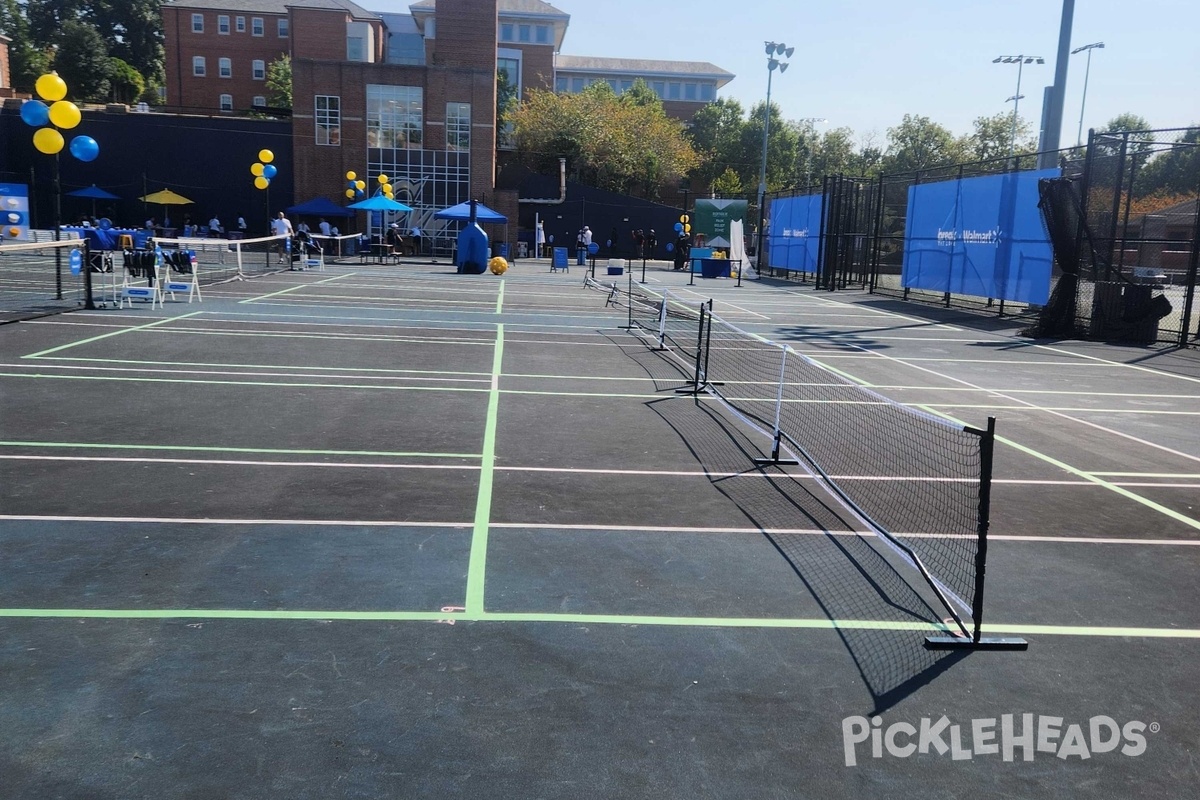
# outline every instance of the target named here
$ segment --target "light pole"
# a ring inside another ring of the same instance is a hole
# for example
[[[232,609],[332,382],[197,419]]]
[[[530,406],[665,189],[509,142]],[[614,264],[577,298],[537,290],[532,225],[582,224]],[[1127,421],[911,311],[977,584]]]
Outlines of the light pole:
[[[778,68],[781,74],[788,68],[788,62],[775,58],[776,54],[790,59],[795,50],[782,43],[765,42],[765,52],[768,57],[768,79],[766,101],[764,109],[764,126],[762,156],[758,200],[760,214],[756,250],[756,260],[761,268],[762,262],[763,230],[765,222],[765,202],[769,128],[771,107],[770,98],[773,72]]]
[[[1086,104],[1086,98],[1090,69],[1091,51],[1094,49],[1103,49],[1106,45],[1102,42],[1098,42],[1079,47],[1071,51],[1071,55],[1087,51],[1087,61],[1085,71],[1085,77],[1077,137],[1077,147],[1082,146],[1082,129],[1084,117],[1084,111]]]
[[[1017,128],[1019,100],[1023,97],[1020,92],[1020,88],[1023,66],[1031,63],[1044,64],[1044,58],[1039,56],[1028,56],[1024,55],[1010,56],[1001,55],[995,58],[992,63],[1002,63],[1007,64],[1016,63],[1018,67],[1018,74],[1016,92],[1008,99],[1014,101],[1014,105],[1010,139],[1010,159],[1015,153],[1015,140]]]

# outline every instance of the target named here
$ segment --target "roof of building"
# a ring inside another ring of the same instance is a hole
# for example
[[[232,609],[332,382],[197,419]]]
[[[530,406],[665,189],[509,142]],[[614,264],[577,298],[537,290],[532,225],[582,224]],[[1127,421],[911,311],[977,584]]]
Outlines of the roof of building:
[[[286,15],[289,8],[325,9],[330,10],[344,10],[355,19],[379,19],[378,15],[363,8],[350,0],[168,0],[163,7],[175,7],[202,10],[213,10],[247,14],[257,13]]]
[[[502,14],[513,14],[535,16],[548,16],[569,18],[568,14],[542,0],[498,0],[498,11]],[[425,11],[434,9],[436,5],[436,0],[421,0],[411,4],[410,9],[417,11]]]
[[[708,62],[672,61],[619,58],[611,58],[557,54],[555,58],[555,69],[565,71],[604,74],[707,77],[716,79],[721,87],[733,79],[735,75]]]

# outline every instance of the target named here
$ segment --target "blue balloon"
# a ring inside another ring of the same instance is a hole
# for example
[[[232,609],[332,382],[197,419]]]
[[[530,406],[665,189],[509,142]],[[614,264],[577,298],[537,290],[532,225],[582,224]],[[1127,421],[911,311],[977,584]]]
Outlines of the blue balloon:
[[[679,222],[677,222],[674,226],[674,230],[677,232],[682,232],[684,228],[683,224]]]
[[[673,243],[668,242],[665,246],[666,252],[670,253],[674,251],[674,247]]]
[[[269,164],[264,167],[263,172],[263,176],[269,180],[275,177],[277,173],[277,168],[273,164]]]
[[[81,161],[90,162],[96,159],[99,153],[99,148],[98,144],[91,136],[81,135],[73,138],[70,143],[69,148],[71,154]]]
[[[25,123],[33,127],[41,127],[45,125],[49,122],[49,107],[40,101],[36,100],[30,100],[23,103],[20,110],[20,116]]]

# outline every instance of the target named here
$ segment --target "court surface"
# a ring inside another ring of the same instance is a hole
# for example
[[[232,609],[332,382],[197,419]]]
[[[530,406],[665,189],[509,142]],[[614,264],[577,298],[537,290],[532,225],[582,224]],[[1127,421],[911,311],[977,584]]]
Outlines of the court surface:
[[[1195,575],[1200,564],[1200,361],[1196,352],[1028,341],[1007,323],[926,309],[853,292],[822,294],[795,285],[701,280],[651,268],[648,285],[690,291],[729,321],[792,346],[889,396],[976,425],[999,419],[985,616],[988,633],[1028,638],[1027,652],[929,652],[921,644],[942,617],[917,578],[800,471],[751,465],[771,445],[712,400],[675,394],[688,378],[672,360],[621,329],[626,317],[570,273],[523,261],[504,276],[458,276],[447,265],[343,266],[204,287],[204,302],[78,312],[0,327],[0,721],[0,795],[6,798],[655,797],[1195,797],[1200,626]]]

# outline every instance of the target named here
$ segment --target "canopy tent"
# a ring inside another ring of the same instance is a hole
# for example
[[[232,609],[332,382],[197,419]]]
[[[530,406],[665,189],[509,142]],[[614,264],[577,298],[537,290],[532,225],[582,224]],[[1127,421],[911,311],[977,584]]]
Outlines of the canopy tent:
[[[346,208],[370,211],[382,211],[409,212],[413,210],[411,207],[380,194],[359,202],[350,205]]]
[[[164,205],[184,205],[194,203],[191,200],[176,193],[169,189],[164,189],[138,198],[145,203]]]
[[[465,221],[470,219],[471,213],[471,202],[467,201],[439,211],[434,215],[436,219]],[[476,221],[482,223],[491,223],[506,224],[508,220],[505,216],[489,208],[481,203],[476,202]]]
[[[346,209],[323,197],[319,197],[285,209],[288,214],[307,216],[324,217],[348,218],[354,216],[354,212]]]

